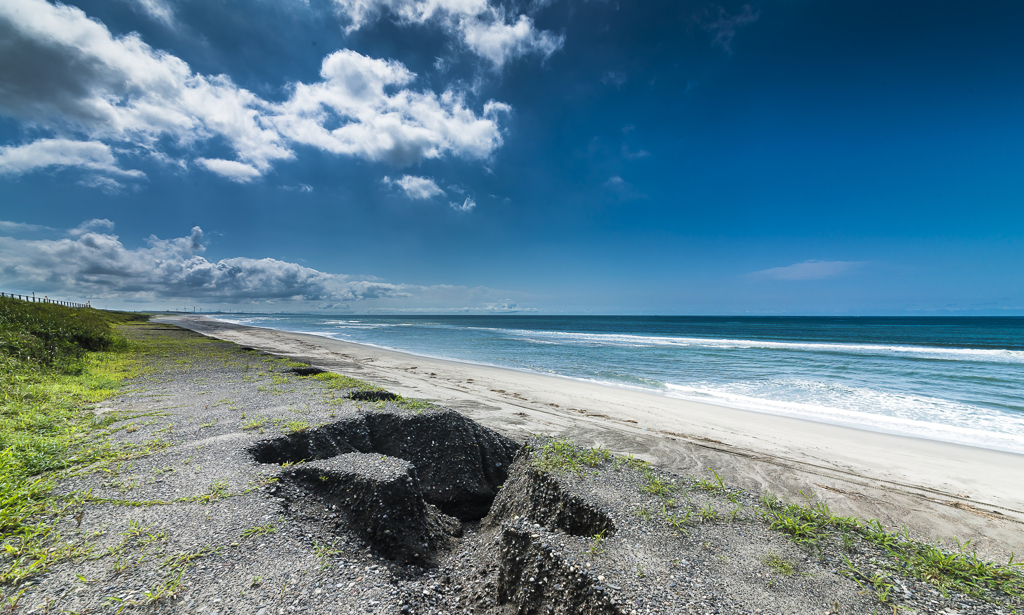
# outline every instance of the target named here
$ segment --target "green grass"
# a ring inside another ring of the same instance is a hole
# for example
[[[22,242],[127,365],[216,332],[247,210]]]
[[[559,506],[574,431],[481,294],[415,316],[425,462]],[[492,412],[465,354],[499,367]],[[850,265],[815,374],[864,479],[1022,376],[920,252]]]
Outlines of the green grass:
[[[301,377],[320,382],[326,388],[330,390],[337,390],[356,389],[370,391],[383,391],[382,388],[358,379],[330,372],[324,372],[314,375]]]
[[[720,516],[716,509],[708,502],[704,507],[699,510],[699,515],[702,523],[707,522],[713,522],[718,520]]]
[[[246,529],[241,533],[241,537],[244,538],[256,537],[276,533],[277,531],[276,526],[271,523],[266,523],[266,524],[254,526]]]
[[[805,495],[806,504],[784,503],[772,495],[766,494],[761,497],[762,511],[771,528],[783,532],[799,544],[820,549],[821,541],[836,538],[844,551],[850,551],[857,537],[883,550],[888,556],[889,566],[892,571],[922,580],[938,588],[944,595],[953,590],[1000,605],[1009,606],[1005,598],[1018,601],[1024,599],[1024,564],[1014,561],[1013,554],[1005,565],[979,559],[975,552],[968,552],[969,544],[960,545],[957,552],[946,551],[937,546],[914,541],[904,529],[903,534],[887,531],[876,519],[863,523],[856,518],[835,515],[824,502],[815,502]],[[848,561],[848,576],[874,591],[884,603],[891,587],[884,576],[862,574]]]
[[[81,362],[86,353],[92,351],[108,351],[124,349],[128,343],[112,329],[111,323],[122,323],[149,319],[143,315],[99,311],[91,308],[69,308],[53,304],[33,303],[2,297],[0,301],[0,353],[16,360],[58,368],[65,372],[78,373],[84,368]]]
[[[545,472],[550,472],[554,471],[562,473],[571,472],[579,476],[587,475],[588,468],[595,468],[612,457],[608,449],[579,447],[566,438],[556,439],[552,438],[533,451],[533,465],[538,469]]]
[[[267,419],[257,416],[248,420],[244,420],[242,424],[242,430],[250,430],[259,429],[263,427],[266,423]]]
[[[291,433],[296,433],[304,431],[310,427],[310,424],[306,421],[292,420],[294,421],[289,421],[283,422],[282,427],[286,432]]]
[[[112,424],[130,417],[113,411],[97,416],[91,405],[115,394],[125,379],[141,373],[141,363],[129,352],[130,344],[114,330],[113,324],[129,324],[143,317],[0,298],[0,538],[0,585],[12,585],[46,570],[50,565],[82,554],[82,545],[64,542],[57,527],[60,518],[74,515],[83,502],[75,496],[54,496],[53,489],[61,477],[95,463],[117,459],[141,452],[144,448],[113,444],[109,440]]]
[[[708,479],[703,479],[697,480],[695,484],[696,488],[713,493],[719,492],[726,493],[726,488],[721,478],[713,468],[708,468],[708,470],[714,476],[714,480]]]
[[[335,538],[330,545],[324,545],[317,542],[314,545],[314,553],[320,561],[319,569],[322,570],[333,567],[331,559],[344,553],[343,551],[337,548],[337,539]]]
[[[605,551],[604,541],[607,540],[606,531],[608,530],[602,530],[592,536],[588,549],[589,555],[593,558]]]
[[[812,502],[810,498],[806,498],[807,504],[792,503],[786,504],[773,495],[765,494],[761,499],[763,514],[770,524],[771,529],[777,530],[790,536],[793,541],[805,546],[817,548],[820,541],[826,538],[828,530],[833,529],[841,532],[858,531],[864,527],[856,518],[834,515],[824,502]]]
[[[672,482],[658,476],[648,468],[643,468],[645,483],[641,488],[642,492],[650,494],[665,500],[669,498],[672,493],[679,488]]]
[[[688,535],[688,527],[692,524],[693,512],[691,511],[685,511],[685,513],[674,514],[663,510],[663,517],[667,524],[676,532],[684,535]]]
[[[634,457],[632,454],[626,453],[626,454],[615,456],[614,466],[617,471],[622,466],[632,469],[643,470],[649,468],[650,464],[643,460]]]
[[[796,571],[795,564],[788,560],[774,553],[769,552],[762,558],[762,562],[769,568],[781,575],[786,576],[792,576]]]
[[[410,399],[402,397],[399,397],[395,402],[398,407],[416,412],[437,408],[436,404],[424,399]]]

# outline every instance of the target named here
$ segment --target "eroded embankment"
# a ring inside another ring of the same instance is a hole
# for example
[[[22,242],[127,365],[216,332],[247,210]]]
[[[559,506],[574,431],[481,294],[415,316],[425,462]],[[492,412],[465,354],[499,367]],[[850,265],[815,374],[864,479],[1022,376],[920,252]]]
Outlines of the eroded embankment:
[[[534,526],[583,540],[596,535],[607,537],[615,533],[616,525],[612,518],[586,497],[566,491],[557,478],[532,466],[529,452],[512,441],[450,410],[436,409],[416,413],[390,407],[323,426],[255,443],[247,450],[255,461],[284,465],[271,492],[283,500],[286,508],[303,510],[308,518],[332,519],[334,528],[353,532],[380,555],[404,564],[435,565],[439,554],[456,547],[465,521],[494,537],[491,549],[498,557],[494,578],[481,607],[511,605],[516,612],[607,614],[620,612],[594,576],[539,539]],[[487,514],[482,524],[472,523]],[[419,594],[406,602],[417,602]]]
[[[291,464],[332,458],[349,453],[369,453],[406,460],[414,467],[423,499],[448,515],[464,520],[479,519],[486,515],[507,473],[519,445],[510,439],[480,425],[451,410],[431,409],[414,412],[392,407],[383,410],[362,412],[356,417],[257,443],[249,449],[252,458],[260,463]]]

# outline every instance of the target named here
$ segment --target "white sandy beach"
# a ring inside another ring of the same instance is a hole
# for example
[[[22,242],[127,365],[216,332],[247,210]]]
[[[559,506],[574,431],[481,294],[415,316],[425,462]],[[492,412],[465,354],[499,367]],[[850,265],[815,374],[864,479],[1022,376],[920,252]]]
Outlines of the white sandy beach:
[[[880,519],[888,528],[907,527],[921,538],[955,546],[951,539],[969,540],[982,556],[1004,561],[1010,552],[1024,553],[1024,456],[1020,455],[751,412],[570,379],[424,357],[310,335],[241,326],[201,317],[176,316],[155,318],[255,349],[305,360],[323,368],[368,380],[407,397],[428,398],[460,411],[483,424],[517,438],[532,433],[569,436],[581,444],[606,446],[616,453],[630,453],[665,468],[684,474],[710,476],[706,468],[714,468],[726,482],[754,491],[769,489],[788,499],[801,499],[801,492],[825,500],[835,513]]]

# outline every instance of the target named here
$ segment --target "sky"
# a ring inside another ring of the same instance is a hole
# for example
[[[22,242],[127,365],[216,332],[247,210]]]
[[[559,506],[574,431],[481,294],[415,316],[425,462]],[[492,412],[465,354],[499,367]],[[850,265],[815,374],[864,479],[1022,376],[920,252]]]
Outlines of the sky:
[[[273,312],[414,313],[1024,315],[1024,3],[854,0],[675,1],[549,0],[127,0],[0,0],[0,289],[132,310],[187,308]]]

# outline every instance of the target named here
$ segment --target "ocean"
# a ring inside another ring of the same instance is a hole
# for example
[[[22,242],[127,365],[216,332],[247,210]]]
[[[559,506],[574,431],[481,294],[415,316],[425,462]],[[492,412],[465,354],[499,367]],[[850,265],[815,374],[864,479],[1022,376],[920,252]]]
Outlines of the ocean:
[[[1024,318],[758,317],[529,316],[383,316],[235,315],[216,317],[241,324],[306,333],[427,356],[561,376],[753,411],[1020,453],[1024,453]]]

